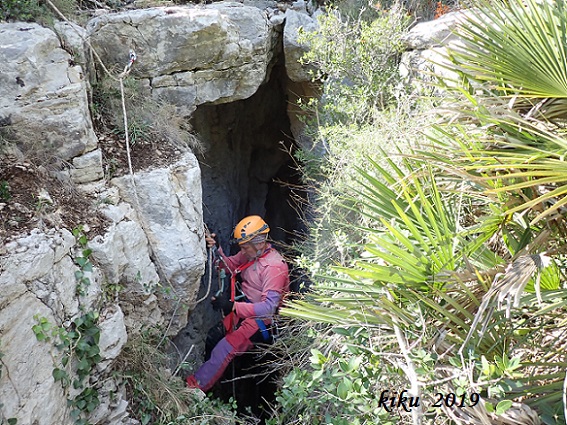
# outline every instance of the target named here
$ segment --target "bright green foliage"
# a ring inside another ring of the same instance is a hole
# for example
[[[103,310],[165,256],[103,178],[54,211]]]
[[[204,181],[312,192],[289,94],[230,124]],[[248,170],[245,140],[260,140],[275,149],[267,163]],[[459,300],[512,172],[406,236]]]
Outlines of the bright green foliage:
[[[69,404],[72,408],[71,415],[77,425],[84,425],[88,423],[84,417],[93,411],[99,405],[98,392],[95,388],[88,386],[88,378],[96,365],[101,361],[100,350],[98,345],[100,337],[100,329],[98,325],[98,312],[90,312],[75,319],[69,329],[53,326],[45,317],[35,316],[37,323],[31,328],[39,341],[52,342],[56,348],[62,352],[61,363],[53,369],[52,374],[55,382],[60,382],[64,389],[72,384],[74,389],[82,389],[81,393],[68,400]]]
[[[451,49],[451,55],[457,68],[469,77],[492,90],[496,90],[498,95],[508,97],[549,98],[548,100],[567,98],[567,70],[564,65],[567,60],[567,47],[565,40],[567,29],[565,24],[566,4],[564,0],[550,2],[531,0],[521,1],[513,0],[508,2],[480,0],[477,4],[481,7],[472,13],[476,19],[470,19],[459,29],[459,35],[464,43]],[[554,103],[562,106],[565,113],[565,102]],[[550,105],[543,106],[545,111]]]
[[[370,346],[377,347],[364,362],[371,365],[388,363],[396,367],[377,369],[378,378],[360,377],[363,383],[383,381],[400,383],[398,388],[417,387],[428,406],[421,411],[438,424],[451,418],[481,423],[486,415],[539,415],[546,424],[564,422],[562,404],[565,363],[565,314],[567,306],[565,263],[567,257],[564,214],[567,203],[564,124],[566,15],[564,3],[513,0],[509,2],[481,2],[472,19],[461,26],[464,46],[456,45],[447,57],[455,61],[447,67],[458,73],[458,80],[440,82],[452,106],[437,123],[421,126],[429,139],[426,144],[415,132],[407,134],[407,143],[395,145],[397,132],[367,131],[360,123],[382,123],[379,117],[389,113],[376,104],[359,116],[355,108],[342,108],[343,114],[323,110],[314,133],[324,145],[330,163],[343,165],[337,173],[324,168],[320,194],[323,203],[332,194],[332,207],[320,207],[311,243],[301,258],[301,265],[315,273],[316,291],[287,309],[283,313],[319,322],[365,328]],[[337,390],[327,390],[321,397],[332,395],[346,403],[336,405],[336,417],[353,408],[349,402],[354,386],[341,378],[339,362],[320,340],[313,351],[312,365],[300,367],[287,377],[278,400],[290,408],[292,400],[310,396],[309,383],[318,378],[320,388],[331,382]],[[480,396],[483,402],[466,413],[458,406],[430,408],[438,393],[451,394],[473,403]],[[421,110],[419,105],[407,106],[396,105],[410,123]],[[358,99],[348,87],[333,93],[347,103]],[[357,139],[363,135],[368,151],[357,157]],[[302,416],[317,411],[318,404],[310,401]],[[397,423],[415,422],[415,417],[397,417]],[[345,162],[336,152],[349,152]],[[343,81],[338,76],[327,82]]]
[[[75,277],[77,281],[77,285],[76,290],[78,295],[83,296],[87,294],[87,288],[91,285],[90,279],[87,274],[93,272],[92,264],[89,259],[92,252],[93,251],[87,247],[87,238],[83,231],[82,227],[77,228],[73,229],[73,233],[81,250],[81,254],[75,257],[75,262],[79,268],[79,269],[75,271]]]
[[[325,355],[317,349],[311,349],[310,366],[306,371],[296,367],[284,378],[282,387],[276,399],[279,404],[278,414],[266,423],[273,425],[281,425],[293,423],[318,425],[323,424],[341,425],[362,424],[394,424],[399,422],[379,406],[379,400],[376,396],[383,388],[394,389],[398,382],[394,375],[392,380],[385,380],[390,368],[388,364],[381,363],[369,345],[369,334],[363,327],[335,328],[334,333],[316,342],[321,347],[325,347]]]
[[[318,19],[320,27],[317,31],[303,33],[299,38],[300,42],[310,45],[312,49],[303,57],[303,62],[315,66],[314,78],[325,83],[321,103],[321,124],[332,124],[338,122],[345,124],[354,121],[358,123],[368,122],[376,109],[384,110],[394,97],[393,86],[398,77],[397,61],[403,49],[402,36],[409,22],[407,17],[396,6],[388,11],[374,11],[363,14],[354,19],[345,19],[336,8]]]
[[[0,20],[13,21],[32,21],[43,12],[38,0],[3,0],[0,4]]]
[[[458,30],[464,44],[452,48],[447,56],[452,60],[451,68],[458,71],[460,82],[453,90],[460,102],[461,119],[434,136],[437,153],[443,153],[438,159],[461,167],[467,178],[484,187],[487,193],[509,206],[506,210],[507,215],[518,213],[527,217],[532,225],[541,221],[552,221],[563,215],[563,206],[567,204],[567,167],[564,157],[567,146],[562,123],[567,116],[567,70],[564,65],[567,57],[566,1],[548,2],[514,0],[509,2],[480,2],[481,7]]]

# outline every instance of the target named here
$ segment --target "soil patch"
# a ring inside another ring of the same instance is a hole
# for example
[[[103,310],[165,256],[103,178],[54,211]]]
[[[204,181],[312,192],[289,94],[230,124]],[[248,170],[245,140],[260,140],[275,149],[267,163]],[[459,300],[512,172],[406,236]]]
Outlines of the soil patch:
[[[166,141],[155,141],[139,140],[130,144],[130,154],[133,171],[137,172],[153,168],[165,167],[175,162],[182,154],[181,150],[176,148]],[[103,156],[103,166],[107,180],[128,174],[129,172],[128,157],[125,141],[112,133],[98,136],[99,143],[98,145],[102,152]]]
[[[7,161],[5,157],[0,166],[0,241],[4,241],[8,238],[20,234],[24,234],[35,228],[66,228],[71,230],[81,225],[85,227],[90,238],[102,233],[106,227],[108,221],[97,211],[95,200],[80,192],[68,181],[56,178],[53,173],[29,163],[19,163]]]
[[[67,178],[60,177],[64,174],[27,162],[19,162],[13,157],[0,157],[0,242],[4,243],[8,238],[24,234],[35,228],[66,228],[70,230],[82,225],[87,232],[89,239],[104,232],[108,224],[107,219],[99,212],[100,200],[80,190]],[[182,150],[164,141],[155,141],[139,140],[131,143],[130,153],[133,171],[137,172],[153,168],[164,167],[175,162],[182,154]],[[106,181],[129,173],[128,157],[124,140],[114,133],[98,134],[99,146],[103,154],[103,164]]]

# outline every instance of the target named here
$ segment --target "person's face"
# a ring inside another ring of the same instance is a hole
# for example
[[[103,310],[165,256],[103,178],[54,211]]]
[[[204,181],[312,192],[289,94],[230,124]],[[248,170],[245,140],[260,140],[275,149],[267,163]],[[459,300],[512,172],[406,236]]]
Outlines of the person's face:
[[[242,253],[243,253],[250,259],[252,259],[256,257],[258,251],[263,249],[265,245],[265,241],[264,243],[256,244],[248,243],[240,244],[240,248]]]

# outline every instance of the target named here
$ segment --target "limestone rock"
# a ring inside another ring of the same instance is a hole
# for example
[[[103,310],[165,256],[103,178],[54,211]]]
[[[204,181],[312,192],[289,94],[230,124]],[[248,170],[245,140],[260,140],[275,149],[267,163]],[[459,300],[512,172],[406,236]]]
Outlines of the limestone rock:
[[[127,285],[130,290],[143,293],[149,288],[155,286],[159,281],[159,277],[151,260],[147,239],[141,226],[136,221],[121,221],[104,235],[95,237],[88,245],[92,250],[92,257],[103,272],[109,284],[118,284]]]
[[[463,11],[449,12],[437,19],[420,23],[414,26],[408,33],[405,38],[405,43],[408,50],[424,50],[436,46],[446,45],[451,41],[455,39],[454,31],[458,23],[466,17],[469,12]]]
[[[128,330],[134,332],[140,329],[142,325],[147,326],[162,324],[163,318],[155,297],[152,292],[157,288],[160,280],[155,267],[150,258],[150,251],[147,238],[141,226],[135,221],[123,220],[109,229],[106,234],[98,236],[88,243],[92,251],[92,257],[105,276],[107,284],[107,293],[114,285],[117,293],[108,295],[116,295],[120,300],[125,317],[124,321]],[[118,207],[108,206],[117,219],[126,215],[132,209],[125,207],[129,204],[121,203]]]
[[[200,170],[194,154],[186,153],[180,160],[166,169],[156,169],[135,174],[135,194],[132,187],[130,175],[114,179],[110,182],[119,188],[121,196],[134,207],[137,213],[149,240],[155,263],[163,277],[161,283],[163,290],[157,293],[162,310],[172,317],[170,330],[173,334],[186,325],[186,314],[180,307],[189,305],[195,301],[206,258],[204,243],[204,231],[202,217],[202,199],[200,181]]]
[[[460,22],[473,16],[471,11],[458,11],[449,13],[435,20],[421,23],[412,28],[406,36],[405,42],[408,50],[402,54],[400,65],[400,72],[401,76],[416,87],[418,91],[422,89],[440,91],[439,87],[434,86],[438,77],[444,78],[447,83],[458,77],[452,66],[445,67],[450,64],[447,55],[447,49],[463,42],[454,34]]]
[[[65,230],[46,233],[35,230],[30,235],[19,238],[10,243],[5,254],[0,259],[0,326],[1,350],[3,354],[3,372],[0,377],[0,399],[3,405],[2,412],[6,418],[14,417],[21,423],[44,425],[68,422],[67,397],[59,383],[54,381],[52,375],[54,359],[58,359],[61,354],[50,341],[38,341],[32,329],[38,322],[38,318],[44,318],[53,327],[61,326],[63,321],[79,314],[79,306],[75,295],[77,282],[74,273],[75,268],[71,255],[75,243],[72,234]],[[95,271],[91,277],[92,293],[96,293],[100,282],[100,275]],[[93,297],[82,298],[84,309],[91,309]],[[46,336],[51,336],[50,330],[45,330]]]
[[[417,50],[403,53],[400,61],[399,70],[401,77],[412,82],[415,87],[425,87],[430,83],[436,83],[437,77],[456,78],[457,74],[444,66],[449,64],[447,57],[447,47],[436,47],[421,51]]]
[[[99,322],[100,334],[99,346],[100,350],[100,354],[103,360],[98,366],[100,370],[104,370],[109,365],[111,360],[115,359],[120,353],[122,348],[127,341],[128,337],[124,319],[124,315],[119,305],[111,305],[105,309],[105,311],[101,313]]]
[[[93,151],[77,157],[73,158],[73,167],[70,174],[72,179],[75,183],[87,183],[99,180],[103,178],[104,174],[102,166],[102,153],[100,149],[97,149]]]
[[[74,62],[79,63],[84,68],[87,64],[87,57],[85,49],[85,41],[87,37],[86,30],[82,27],[74,23],[58,21],[54,25],[54,29],[61,41],[62,46],[73,58]]]
[[[46,318],[50,323],[55,323],[56,319],[50,309],[46,306],[31,291],[24,291],[21,296],[8,302],[0,311],[0,322],[2,326],[1,340],[2,362],[2,373],[0,381],[0,400],[2,400],[2,412],[5,418],[15,418],[22,424],[50,425],[55,423],[62,424],[68,423],[66,397],[59,383],[55,383],[52,376],[53,364],[52,355],[57,355],[50,342],[39,343],[31,328],[37,324],[35,315]],[[0,292],[1,304],[5,304],[4,290],[13,285],[24,285],[11,282],[1,275],[0,280]]]
[[[97,142],[89,115],[85,83],[82,67],[72,64],[71,55],[61,48],[59,40],[53,31],[32,23],[5,23],[0,25],[0,113],[0,120],[4,127],[9,126],[10,133],[9,140],[15,143],[25,156],[39,158],[43,161],[50,158],[66,160],[95,148]]]
[[[285,15],[285,22],[283,34],[283,44],[285,59],[285,65],[288,76],[292,81],[297,82],[311,81],[311,77],[309,71],[313,68],[302,65],[299,61],[309,48],[309,46],[298,42],[298,37],[301,30],[308,32],[316,30],[318,26],[317,21],[305,13],[299,12],[292,9],[287,9]]]
[[[182,6],[153,8],[106,15],[91,20],[87,27],[92,45],[109,68],[116,67],[121,70],[127,64],[130,48],[137,53],[137,61],[132,69],[132,75],[139,79],[149,79],[155,96],[165,99],[190,113],[196,105],[207,102],[228,102],[249,97],[254,93],[266,77],[268,66],[272,58],[272,47],[275,43],[276,34],[265,13],[257,8],[236,3],[221,2],[203,6]]]

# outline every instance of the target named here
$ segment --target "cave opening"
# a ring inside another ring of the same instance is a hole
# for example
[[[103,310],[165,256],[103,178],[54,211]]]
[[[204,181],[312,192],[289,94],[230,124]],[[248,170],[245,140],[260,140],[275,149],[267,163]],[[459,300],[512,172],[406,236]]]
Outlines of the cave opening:
[[[228,246],[234,225],[244,216],[255,214],[264,217],[271,227],[270,238],[283,244],[290,243],[295,230],[301,230],[301,220],[291,201],[290,187],[297,187],[300,183],[300,176],[295,168],[293,155],[297,147],[291,131],[287,110],[285,67],[277,65],[273,69],[269,81],[259,87],[256,93],[247,99],[225,104],[198,106],[192,117],[192,127],[206,146],[206,152],[201,162],[204,222],[219,236],[222,247]]]
[[[191,126],[205,146],[205,154],[200,158],[204,222],[210,231],[216,233],[220,244],[226,253],[235,253],[235,248],[230,242],[235,224],[245,215],[261,215],[270,226],[270,238],[284,256],[292,254],[289,248],[295,239],[305,234],[304,221],[305,194],[294,156],[299,144],[295,137],[299,123],[296,105],[298,85],[287,78],[282,54],[270,71],[270,77],[250,98],[230,103],[198,106],[191,118]],[[276,387],[274,374],[261,365],[270,361],[259,353],[261,349],[237,356],[213,390],[214,395],[226,401],[232,397],[237,403],[239,411],[244,414],[252,414],[262,420],[274,400]],[[205,340],[208,330],[221,320],[220,313],[214,311],[207,301],[198,305],[190,314],[188,324],[173,341],[179,352],[186,352],[191,345],[195,348],[188,362],[198,367],[203,361]],[[199,298],[206,294],[208,271],[203,278]],[[218,274],[213,271],[212,295],[218,290]]]

